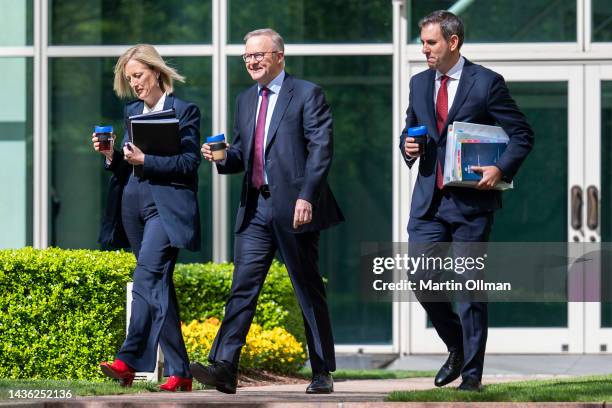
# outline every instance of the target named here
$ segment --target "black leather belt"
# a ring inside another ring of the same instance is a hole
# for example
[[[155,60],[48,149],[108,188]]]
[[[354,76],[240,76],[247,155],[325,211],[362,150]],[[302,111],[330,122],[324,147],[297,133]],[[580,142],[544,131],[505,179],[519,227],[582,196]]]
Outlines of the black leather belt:
[[[265,199],[266,199],[270,198],[271,194],[270,190],[269,185],[263,185],[258,189],[254,189]]]

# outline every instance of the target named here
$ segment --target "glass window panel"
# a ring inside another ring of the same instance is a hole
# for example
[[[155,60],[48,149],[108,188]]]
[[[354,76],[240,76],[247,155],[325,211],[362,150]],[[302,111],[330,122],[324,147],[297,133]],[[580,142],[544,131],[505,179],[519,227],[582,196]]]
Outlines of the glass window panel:
[[[496,212],[495,219],[491,235],[491,241],[524,242],[567,242],[567,193],[568,165],[567,161],[568,137],[567,123],[568,111],[568,89],[567,82],[507,82],[512,95],[534,129],[537,141],[516,177],[514,190],[503,194],[503,208]],[[490,327],[567,327],[567,303],[490,303]],[[542,194],[541,185],[547,186],[546,194]]]
[[[612,41],[612,10],[609,0],[591,0],[592,14],[592,26],[591,33],[592,41],[597,42],[608,42]]]
[[[287,43],[379,43],[392,41],[392,2],[388,0],[347,0],[325,1],[290,0],[280,2],[276,0],[228,0],[228,38],[230,43],[242,43],[244,34],[258,28],[271,27],[278,31]]]
[[[359,269],[361,243],[365,241],[390,241],[392,232],[392,157],[390,151],[394,138],[392,132],[392,57],[367,56],[333,57],[291,57],[287,59],[287,72],[297,77],[315,82],[323,88],[333,113],[334,125],[334,156],[329,182],[348,222],[322,232],[320,246],[320,270],[328,279],[327,289],[336,344],[351,343],[388,344],[392,342],[392,312],[390,303],[368,303],[362,300],[360,294],[360,283],[355,274]],[[229,96],[230,122],[233,118],[234,101],[237,94],[253,84],[240,57],[231,57],[229,61]],[[231,178],[231,203],[232,227],[239,198],[242,175]],[[366,213],[368,222],[361,222]]]
[[[182,44],[211,43],[212,33],[212,21],[211,0],[205,1],[177,0],[170,1],[150,0],[135,1],[123,0],[86,0],[77,2],[72,0],[49,0],[49,40],[51,45],[102,45],[143,43],[164,44]]]
[[[450,10],[461,17],[465,25],[465,41],[471,43],[479,42],[483,43],[498,42],[576,42],[576,0],[534,0],[518,3],[514,1],[496,0],[470,0],[466,1],[446,0],[413,0],[410,12],[409,37],[409,42],[420,43],[418,21],[433,11],[443,9]]]
[[[101,156],[92,150],[90,139],[93,126],[97,124],[113,124],[119,139],[123,138],[123,101],[118,100],[112,89],[114,64],[117,58],[55,58],[50,60],[49,78],[50,82],[50,123],[49,132],[50,186],[50,245],[66,248],[99,248],[97,241],[109,174],[103,169]],[[165,59],[188,79],[185,84],[176,84],[175,91],[177,96],[195,103],[200,107],[202,115],[201,136],[208,135],[211,127],[211,57],[183,57]],[[211,166],[201,166],[199,172],[200,179],[199,192],[202,238],[202,251],[197,253],[182,251],[178,262],[195,261],[207,261],[211,259]]]
[[[567,200],[568,166],[567,158],[568,140],[567,120],[568,114],[568,95],[567,82],[520,82],[508,81],[508,86],[512,96],[526,116],[536,135],[536,142],[533,149],[523,164],[515,179],[515,189],[503,194],[503,208],[496,212],[491,237],[491,241],[528,242],[567,242]],[[546,195],[541,194],[541,185],[547,185]],[[555,160],[548,159],[555,156]]]
[[[601,198],[600,202],[602,207],[601,216],[601,241],[607,243],[612,242],[612,186],[610,182],[612,179],[612,81],[602,81],[601,84],[601,188]],[[612,269],[612,255],[608,252],[602,252],[603,259],[602,260],[603,269],[602,282],[602,297],[609,298],[608,295],[612,289],[612,277],[610,272]],[[601,327],[612,327],[612,303],[601,303]]]
[[[0,88],[3,92],[3,99],[11,103],[4,103],[0,112],[0,161],[4,174],[0,179],[0,191],[4,192],[0,201],[0,248],[19,248],[32,244],[32,199],[33,173],[32,169],[33,101],[32,71],[33,67],[32,58],[0,58]]]
[[[0,0],[0,25],[2,28],[2,34],[0,37],[0,46],[25,46],[33,44],[33,0]]]

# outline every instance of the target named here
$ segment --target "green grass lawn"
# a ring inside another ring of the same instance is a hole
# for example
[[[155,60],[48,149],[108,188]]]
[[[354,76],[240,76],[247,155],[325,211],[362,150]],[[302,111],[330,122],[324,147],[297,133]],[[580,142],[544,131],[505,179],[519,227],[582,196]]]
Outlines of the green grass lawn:
[[[107,395],[130,394],[137,393],[158,392],[159,383],[136,381],[130,389],[119,386],[117,382],[110,380],[97,380],[93,381],[79,380],[18,380],[0,379],[0,400],[10,400],[11,394],[15,396],[17,390],[36,391],[40,394],[42,390],[56,390],[50,395],[59,395],[63,392],[64,396],[69,391],[72,396],[84,396]],[[428,377],[435,376],[435,372],[419,371],[407,371],[403,370],[391,371],[379,369],[372,370],[339,370],[332,374],[335,380],[359,379],[382,379]],[[299,372],[300,376],[310,379],[312,373],[308,368]],[[204,389],[202,385],[194,380],[193,385],[194,390]]]
[[[485,385],[481,392],[462,392],[452,388],[444,388],[421,391],[396,391],[387,396],[387,401],[429,401],[433,402],[446,401],[459,401],[468,402],[491,401],[526,402],[595,402],[612,401],[612,375],[601,375],[597,376],[579,377],[562,379],[527,381]]]
[[[369,379],[400,379],[407,378],[430,377],[435,376],[436,372],[434,371],[420,371],[398,370],[373,369],[361,370],[355,370],[341,369],[332,373],[333,379],[336,380],[346,380]],[[305,378],[310,379],[311,377],[311,369],[302,369],[299,373]]]
[[[68,391],[72,397],[77,396],[110,395],[141,393],[155,392],[159,391],[159,383],[138,381],[134,383],[132,387],[122,387],[116,382],[112,380],[100,380],[96,381],[78,380],[22,380],[0,379],[0,400],[6,400],[11,399],[11,394],[16,401],[15,394],[19,391],[28,391],[37,392],[40,397],[44,389],[44,394],[55,396],[66,395]],[[194,380],[193,389],[203,389],[201,385]],[[51,393],[47,390],[53,390]]]

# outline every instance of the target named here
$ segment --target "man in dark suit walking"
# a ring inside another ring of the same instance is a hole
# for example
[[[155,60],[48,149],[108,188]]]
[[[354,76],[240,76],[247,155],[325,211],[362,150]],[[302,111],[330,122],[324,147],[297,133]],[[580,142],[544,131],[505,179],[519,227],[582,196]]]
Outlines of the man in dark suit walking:
[[[245,53],[243,57],[248,72],[257,84],[237,96],[233,132],[233,143],[227,150],[225,159],[216,163],[219,174],[245,172],[235,228],[234,270],[231,293],[226,305],[224,318],[209,355],[210,366],[192,363],[191,372],[196,379],[225,393],[235,393],[239,357],[255,312],[258,296],[277,248],[286,265],[302,311],[313,377],[306,393],[333,393],[333,383],[330,373],[335,370],[334,344],[324,285],[318,269],[319,231],[343,221],[343,216],[326,181],[333,153],[331,112],[320,86],[294,78],[284,71],[284,43],[282,37],[270,28],[249,32],[245,37]],[[212,162],[211,147],[206,144],[201,147],[204,158]]]
[[[427,59],[429,69],[414,76],[410,82],[409,105],[407,111],[406,126],[400,138],[400,149],[405,161],[410,168],[420,156],[419,173],[412,197],[410,218],[408,225],[410,247],[428,248],[428,256],[443,256],[441,242],[471,243],[488,241],[495,210],[501,207],[501,193],[494,188],[500,180],[511,181],[533,146],[533,131],[510,95],[502,76],[488,69],[470,62],[459,53],[464,37],[463,22],[449,11],[435,11],[420,21],[422,50]],[[435,301],[416,293],[438,334],[446,345],[450,355],[435,377],[435,386],[443,386],[462,376],[461,390],[480,391],[488,326],[487,303],[475,301],[458,302],[456,313],[449,301]],[[509,136],[509,144],[496,164],[492,166],[472,167],[482,177],[476,188],[444,187],[443,180],[447,127],[455,121],[468,122],[489,125],[500,125]],[[419,145],[407,133],[409,127],[427,125],[429,137],[424,154],[419,154]],[[465,256],[471,245],[458,245],[454,247],[454,256]]]

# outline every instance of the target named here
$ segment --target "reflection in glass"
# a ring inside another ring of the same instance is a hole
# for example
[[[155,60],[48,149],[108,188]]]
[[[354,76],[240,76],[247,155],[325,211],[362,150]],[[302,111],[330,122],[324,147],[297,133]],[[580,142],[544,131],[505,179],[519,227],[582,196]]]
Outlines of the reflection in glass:
[[[392,58],[388,56],[382,57],[360,56],[356,57],[291,57],[287,59],[287,72],[297,77],[314,82],[322,87],[333,112],[334,124],[334,158],[329,180],[332,189],[347,221],[322,233],[320,245],[320,270],[328,279],[327,288],[335,339],[336,343],[370,343],[387,344],[392,341],[392,312],[390,303],[367,303],[360,299],[359,259],[362,241],[390,241],[392,230],[392,153],[396,138],[392,134]],[[228,128],[232,129],[234,103],[236,95],[253,84],[240,57],[229,58],[229,105],[230,113]],[[238,203],[242,176],[231,177],[230,211],[233,221]]]
[[[612,10],[609,0],[591,0],[592,14],[592,20],[591,37],[593,42],[608,42],[612,41]]]
[[[612,177],[612,81],[602,81],[601,85],[601,194],[600,205],[602,206],[601,217],[601,242],[612,242],[612,187],[611,183]],[[607,297],[604,293],[610,294],[612,290],[612,256],[610,253],[604,253],[602,261],[603,268],[602,283],[602,295]],[[601,303],[601,327],[612,327],[612,303]]]
[[[228,43],[243,43],[243,37],[247,32],[264,27],[272,27],[279,32],[287,43],[379,43],[392,41],[392,3],[387,0],[347,0],[325,1],[290,0],[280,2],[276,0],[228,0]]]
[[[0,203],[0,248],[20,248],[27,245],[32,245],[32,198],[33,174],[32,170],[33,100],[32,74],[33,64],[32,58],[0,58],[0,88],[5,102],[0,110],[0,161],[4,175],[0,179],[0,189],[3,193]]]
[[[466,42],[472,43],[477,42],[576,42],[576,0],[534,0],[518,3],[514,1],[498,0],[470,0],[466,1],[446,0],[413,0],[410,12],[409,34],[409,42],[419,42],[419,34],[418,21],[425,16],[433,11],[442,9],[452,11],[461,17],[465,25]]]
[[[49,19],[49,42],[53,45],[103,45],[145,43],[160,44],[184,44],[211,43],[212,34],[212,0],[197,1],[185,0],[160,1],[156,0],[129,1],[125,0],[85,0],[81,1],[65,0],[54,0],[50,2]]]
[[[512,95],[535,132],[536,142],[532,151],[523,164],[514,180],[515,188],[503,194],[503,208],[496,212],[490,241],[505,242],[567,242],[567,194],[568,164],[567,160],[568,138],[567,120],[568,114],[568,88],[566,82],[507,82]],[[489,305],[490,327],[567,327],[567,303],[492,303]],[[546,186],[545,192],[541,187]]]
[[[93,151],[90,140],[93,126],[98,124],[113,125],[119,141],[123,136],[123,101],[118,100],[113,91],[113,68],[117,58],[55,58],[50,60],[49,78],[50,84],[50,122],[49,131],[50,177],[49,184],[50,245],[65,248],[100,248],[97,239],[109,175],[104,169],[101,156]],[[175,91],[177,96],[195,103],[200,107],[202,114],[201,132],[204,137],[210,132],[211,120],[211,58],[165,58],[187,78],[186,84],[176,84]],[[193,261],[207,261],[211,259],[211,179],[210,166],[200,166],[199,174],[200,178],[199,193],[202,233],[202,251],[198,253],[182,251],[178,262]]]
[[[2,27],[2,34],[0,37],[0,46],[25,46],[33,44],[33,0],[5,0],[0,2],[0,27]]]

